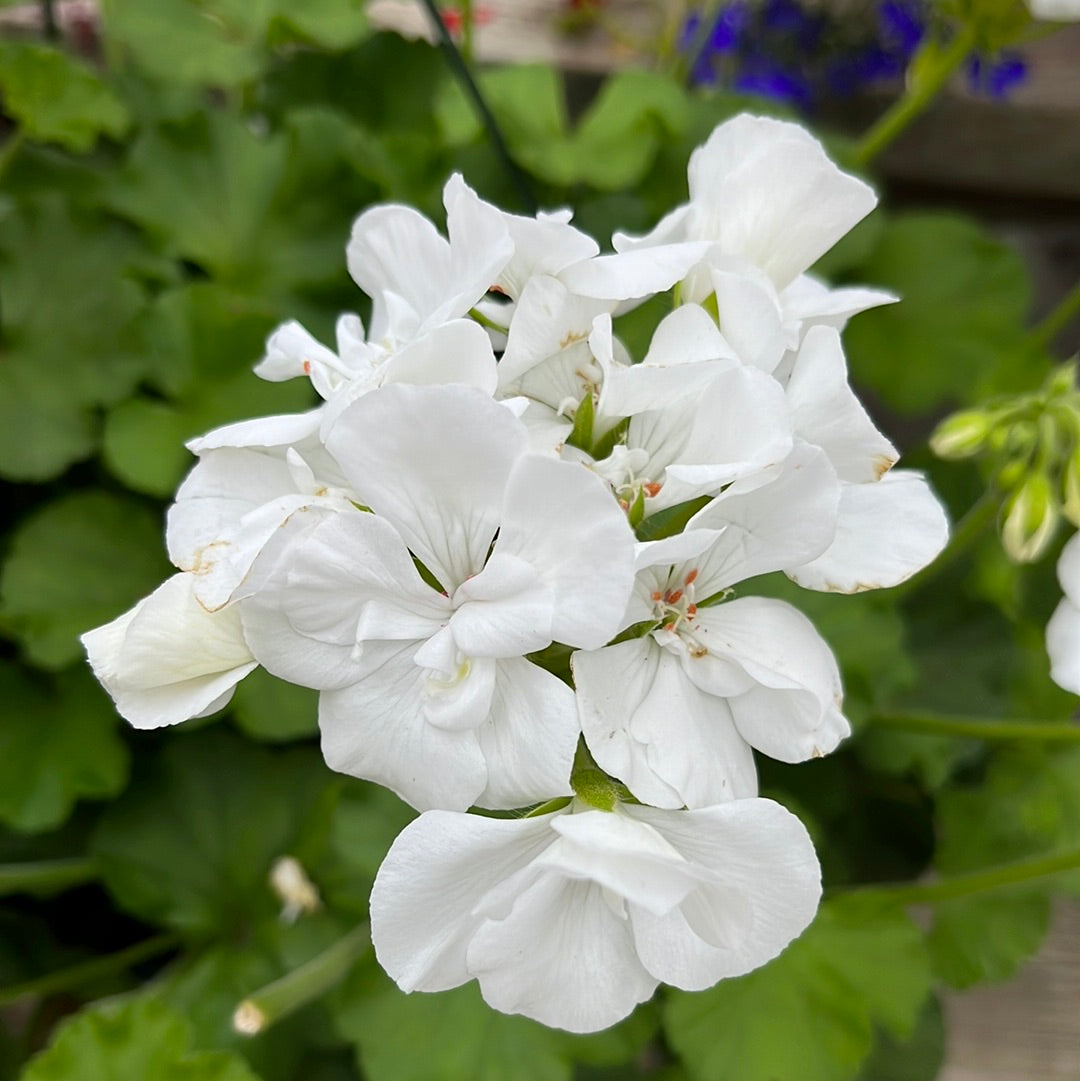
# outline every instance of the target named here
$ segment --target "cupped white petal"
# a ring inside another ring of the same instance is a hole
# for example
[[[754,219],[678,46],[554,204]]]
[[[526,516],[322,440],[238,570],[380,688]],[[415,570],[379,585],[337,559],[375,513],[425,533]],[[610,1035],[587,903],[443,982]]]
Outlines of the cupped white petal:
[[[797,762],[829,753],[850,733],[850,727],[840,711],[842,692],[839,670],[831,650],[807,618],[788,604],[767,598],[746,597],[699,611],[699,622],[708,632],[703,641],[712,648],[722,649],[724,657],[737,663],[757,684],[728,702],[738,734],[757,750],[784,762]]]
[[[944,510],[922,475],[914,471],[893,469],[878,482],[843,485],[835,538],[826,551],[812,561],[784,568],[790,577],[801,586],[820,591],[850,593],[898,585],[930,563],[944,547],[948,539],[948,524]]]
[[[522,1014],[550,1026],[574,1032],[592,1032],[611,1026],[629,1014],[637,1004],[651,997],[658,981],[647,973],[637,958],[628,920],[605,900],[602,887],[593,882],[575,880],[548,873],[540,876],[516,898],[511,912],[502,921],[485,920],[467,948],[468,969],[477,975],[485,1001],[502,1012]]]
[[[542,649],[553,641],[554,589],[544,579],[533,564],[503,550],[497,546],[481,572],[460,585],[451,598],[455,609],[449,625],[460,651],[471,657],[516,657]]]
[[[418,385],[460,384],[476,387],[493,396],[497,383],[496,363],[490,340],[483,328],[471,320],[455,319],[436,327],[416,341],[398,351],[387,360],[382,373],[385,383],[402,383]]]
[[[750,748],[736,731],[725,700],[701,691],[686,675],[677,656],[648,638],[627,641],[596,651],[575,653],[572,661],[583,733],[595,760],[606,772],[621,779],[636,797],[657,807],[702,806],[757,794],[756,772]]]
[[[475,799],[478,806],[495,809],[521,807],[571,793],[569,779],[580,730],[574,692],[556,676],[523,658],[510,658],[495,661],[495,684],[489,716],[476,732],[488,769],[487,788]]]
[[[323,755],[331,769],[382,784],[419,810],[434,808],[463,810],[472,805],[487,785],[487,768],[474,730],[439,727],[428,722],[424,707],[433,691],[428,687],[429,672],[415,663],[416,642],[370,642],[365,645],[361,677],[348,686],[320,693],[319,720]]]
[[[137,728],[149,729],[174,724],[215,710],[225,704],[237,683],[257,666],[243,635],[239,613],[235,607],[214,613],[206,612],[194,595],[195,577],[190,574],[176,574],[136,606],[113,621],[84,634],[81,638],[95,675],[115,701],[118,712]]]
[[[532,454],[522,456],[514,465],[508,482],[499,536],[493,554],[507,553],[533,566],[552,594],[551,639],[586,649],[604,645],[617,631],[629,600],[634,574],[634,538],[625,518],[604,482],[583,465]]]
[[[705,144],[692,153],[688,169],[691,213],[685,232],[690,239],[713,239],[725,254],[743,256],[766,272],[779,289],[785,286],[814,262],[874,208],[877,198],[866,183],[839,170],[829,159],[820,143],[798,124],[743,113],[717,127]]]
[[[769,482],[744,493],[734,485],[707,505],[688,522],[688,529],[723,529],[723,533],[696,564],[699,574],[697,583],[698,595],[705,598],[747,578],[781,569],[821,554],[834,539],[842,486],[822,449],[799,443]]]
[[[531,819],[496,819],[432,809],[419,817],[397,837],[378,871],[371,894],[370,907],[373,945],[380,964],[403,991],[441,991],[466,983],[474,974],[466,964],[466,950],[472,937],[485,918],[475,912],[486,894],[529,864],[551,842],[550,815]]]
[[[780,301],[772,281],[762,270],[740,259],[718,258],[710,269],[709,280],[716,299],[718,317],[725,339],[742,362],[770,373],[775,370],[783,356],[787,342]]]
[[[359,501],[390,522],[413,552],[448,592],[482,569],[500,521],[504,493],[513,463],[525,451],[529,436],[522,423],[478,389],[460,386],[422,387],[389,384],[351,404],[327,434],[327,446],[341,464]]]
[[[848,384],[846,362],[837,330],[819,325],[809,330],[798,353],[787,387],[788,399],[794,414],[796,429],[803,439],[824,449],[842,481],[857,483],[877,481],[898,460],[898,453],[891,443],[878,431]]]
[[[741,975],[766,963],[778,954],[812,922],[821,897],[820,868],[808,832],[795,816],[769,799],[748,799],[677,813],[646,807],[626,806],[626,814],[654,826],[686,859],[713,874],[680,907],[661,917],[636,908],[630,912],[637,952],[646,968],[661,981],[688,990],[701,990],[724,978]]]

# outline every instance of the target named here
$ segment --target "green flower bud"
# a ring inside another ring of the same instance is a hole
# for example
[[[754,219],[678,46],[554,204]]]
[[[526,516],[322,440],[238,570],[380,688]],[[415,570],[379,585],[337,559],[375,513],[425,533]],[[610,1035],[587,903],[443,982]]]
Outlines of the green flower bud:
[[[974,456],[985,447],[991,428],[987,414],[978,410],[968,410],[953,414],[941,422],[930,437],[930,447],[937,456],[949,460],[956,460]]]
[[[1055,368],[1046,380],[1045,389],[1049,397],[1070,396],[1076,389],[1076,363],[1070,361]]]
[[[1009,557],[1016,562],[1033,562],[1043,554],[1052,540],[1060,518],[1061,508],[1048,476],[1044,473],[1031,473],[1006,504],[1001,532],[1002,543]]]

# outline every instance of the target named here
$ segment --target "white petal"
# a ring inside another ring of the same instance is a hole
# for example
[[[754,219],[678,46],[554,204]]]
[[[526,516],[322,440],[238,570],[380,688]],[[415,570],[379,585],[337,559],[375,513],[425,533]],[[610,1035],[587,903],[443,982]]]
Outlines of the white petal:
[[[726,254],[743,256],[765,271],[781,289],[828,250],[876,205],[876,196],[863,181],[840,171],[828,158],[819,142],[798,124],[743,114],[719,126],[706,143],[692,153],[688,169],[692,214],[686,230],[688,237],[713,239]]]
[[[720,326],[726,339],[742,362],[767,372],[773,372],[784,354],[785,338],[779,299],[771,280],[761,270],[740,260],[720,260],[720,267],[712,267],[710,277],[716,300]]]
[[[758,597],[747,597],[699,611],[699,620],[709,633],[703,640],[711,649],[722,650],[724,656],[738,663],[759,685],[728,701],[737,731],[752,747],[772,757],[787,762],[803,761],[832,751],[851,729],[840,712],[841,684],[838,667],[829,647],[804,615],[783,602]]]
[[[483,328],[471,320],[456,319],[439,326],[396,353],[386,362],[382,375],[385,383],[402,383],[418,385],[459,384],[474,386],[490,395],[494,394],[497,383],[496,361],[489,338]]]
[[[801,586],[821,591],[852,593],[897,585],[930,563],[944,547],[948,539],[948,523],[943,509],[921,474],[907,470],[892,470],[876,483],[844,485],[834,542],[821,556],[802,565],[785,568],[790,577]]]
[[[775,479],[748,492],[739,492],[734,485],[692,518],[687,528],[725,529],[717,541],[696,563],[699,570],[698,595],[705,598],[742,580],[790,566],[794,561],[812,558],[826,549],[834,537],[841,487],[823,450],[801,443],[784,462]]]
[[[155,592],[112,622],[83,634],[81,639],[95,674],[116,702],[118,712],[136,727],[148,730],[203,715],[225,704],[237,683],[257,666],[243,636],[239,613],[235,607],[211,614],[201,607],[194,596],[194,575],[180,573],[166,580]]]
[[[1064,598],[1057,607],[1047,626],[1046,644],[1051,663],[1051,677],[1057,684],[1074,693],[1080,694],[1080,610],[1068,598]]]
[[[1075,534],[1065,545],[1062,550],[1057,567],[1057,576],[1065,595],[1075,606],[1080,607],[1080,534]]]
[[[499,362],[499,381],[502,388],[511,387],[526,373],[536,366],[576,344],[587,341],[596,316],[612,310],[614,304],[575,296],[560,280],[539,274],[529,280],[516,307],[505,350]]]
[[[409,547],[448,592],[482,569],[500,520],[503,495],[513,462],[525,451],[528,437],[523,424],[477,389],[459,386],[419,387],[390,384],[356,401],[344,412],[327,436],[327,446],[341,463],[359,500],[392,523]]]
[[[658,918],[642,909],[631,910],[635,941],[644,966],[660,980],[687,990],[700,990],[724,978],[745,974],[772,959],[808,926],[815,915],[821,895],[820,870],[810,837],[799,820],[771,800],[747,799],[687,812],[668,812],[646,807],[627,807],[625,812],[652,825],[690,861],[715,873],[714,885],[703,884],[676,912]]]
[[[550,815],[531,819],[496,819],[437,810],[423,813],[396,838],[378,872],[370,898],[372,940],[379,963],[403,990],[441,991],[463,984],[473,977],[464,960],[468,943],[484,918],[474,914],[484,895],[531,862],[551,842]]]
[[[533,565],[496,547],[481,573],[469,579],[456,590],[452,599],[455,608],[450,627],[458,647],[469,657],[516,657],[542,649],[551,643],[554,600],[552,587],[545,583]]]
[[[497,809],[521,807],[571,793],[569,779],[580,730],[574,691],[554,675],[521,657],[495,661],[496,679],[489,718],[475,731],[489,769],[487,788],[475,799],[478,806]]]
[[[511,298],[518,299],[527,283],[535,275],[554,275],[566,267],[590,258],[599,253],[599,247],[595,240],[569,224],[570,211],[553,214],[539,214],[535,219],[501,212],[514,244],[514,255],[496,278],[495,284]]]
[[[624,900],[656,914],[666,913],[685,899],[698,885],[694,867],[652,827],[624,814],[618,808],[613,812],[589,810],[553,818],[551,825],[560,838],[536,860],[536,865],[552,869],[567,877],[592,881],[620,896]]]
[[[691,268],[702,259],[709,247],[707,243],[693,241],[601,256],[572,266],[559,273],[560,280],[574,293],[580,296],[606,300],[627,300],[645,297],[667,290],[684,277]]]
[[[512,554],[533,566],[553,594],[552,640],[583,648],[603,646],[617,631],[629,598],[633,580],[634,538],[626,520],[606,485],[586,467],[537,455],[525,455],[515,464],[507,488],[501,528],[494,552]]]
[[[810,329],[797,356],[787,389],[789,401],[794,413],[796,429],[802,438],[826,451],[841,480],[856,483],[876,481],[896,463],[898,454],[894,447],[875,427],[848,384],[846,363],[838,331],[821,325]]]
[[[637,798],[661,807],[704,806],[730,799],[757,795],[756,773],[750,749],[735,729],[725,700],[702,692],[687,678],[677,657],[647,638],[620,643],[598,651],[574,653],[573,665],[583,731],[593,757],[604,770],[622,780]]]
[[[294,446],[310,439],[318,430],[322,422],[324,406],[305,413],[266,417],[232,423],[213,430],[206,435],[189,441],[186,445],[192,452],[201,455],[210,450],[224,447],[245,448],[262,448]]]
[[[576,1032],[592,1032],[611,1026],[629,1014],[637,1004],[651,997],[657,983],[638,962],[627,919],[616,914],[603,897],[602,887],[594,883],[568,880],[551,873],[542,875],[518,897],[510,914],[503,921],[486,921],[475,934],[466,954],[469,969],[477,975],[485,1001],[502,1012],[523,1014],[550,1026]]]
[[[441,728],[427,722],[424,710],[428,672],[413,661],[417,643],[371,642],[364,649],[364,674],[356,683],[342,689],[325,691],[320,695],[319,716],[323,754],[330,768],[384,785],[420,810],[436,807],[464,811],[487,786],[487,769],[474,731]]]

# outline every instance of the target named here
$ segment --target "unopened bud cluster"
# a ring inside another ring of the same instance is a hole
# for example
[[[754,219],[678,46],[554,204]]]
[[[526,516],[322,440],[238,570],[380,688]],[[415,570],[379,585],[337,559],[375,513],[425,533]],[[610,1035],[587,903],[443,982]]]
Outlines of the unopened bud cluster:
[[[1000,521],[1001,541],[1010,558],[1019,563],[1039,560],[1052,543],[1063,518],[1075,526],[1080,526],[1080,392],[1077,388],[1075,361],[1057,367],[1037,392],[959,412],[945,419],[931,436],[931,447],[938,456],[951,460],[981,457],[988,463],[994,485],[1004,497]]]
[[[870,187],[837,169],[814,138],[797,125],[744,115],[723,124],[689,160],[689,197],[646,236],[615,235],[608,255],[561,210],[523,218],[486,203],[457,175],[444,188],[448,237],[408,206],[374,206],[357,218],[345,254],[351,277],[373,300],[370,326],[343,314],[333,350],[292,321],[273,333],[256,373],[269,380],[307,378],[324,401],[309,413],[234,423],[189,444],[198,459],[169,512],[166,543],[178,572],[132,610],[83,637],[94,670],[132,724],[151,729],[216,711],[255,667],[318,691],[322,751],[333,769],[388,786],[420,812],[389,849],[370,898],[372,937],[378,959],[403,990],[439,991],[476,979],[491,1006],[578,1032],[611,1026],[663,983],[696,990],[764,964],[810,923],[820,899],[820,869],[807,831],[794,815],[758,794],[754,752],[795,763],[830,753],[848,733],[837,664],[828,646],[797,607],[740,592],[744,581],[781,571],[805,588],[848,593],[898,584],[922,568],[946,543],[944,512],[919,473],[891,469],[898,456],[850,390],[840,332],[849,315],[897,299],[868,288],[831,289],[806,270],[876,204]],[[668,298],[644,355],[634,357],[620,337],[618,316],[654,297]],[[273,874],[289,918],[319,904],[318,886],[287,860]],[[475,808],[522,811],[508,818],[467,813]]]

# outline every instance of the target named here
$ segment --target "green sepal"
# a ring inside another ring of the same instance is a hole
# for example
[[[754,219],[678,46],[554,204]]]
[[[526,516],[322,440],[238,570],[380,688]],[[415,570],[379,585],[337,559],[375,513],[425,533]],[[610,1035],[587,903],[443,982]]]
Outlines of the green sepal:
[[[579,404],[574,416],[574,422],[572,430],[564,442],[588,453],[591,449],[593,444],[593,433],[595,414],[593,399],[591,392],[587,392]]]
[[[710,502],[711,497],[701,496],[658,512],[644,519],[635,529],[635,535],[639,541],[649,541],[667,538],[682,532],[690,519]]]

